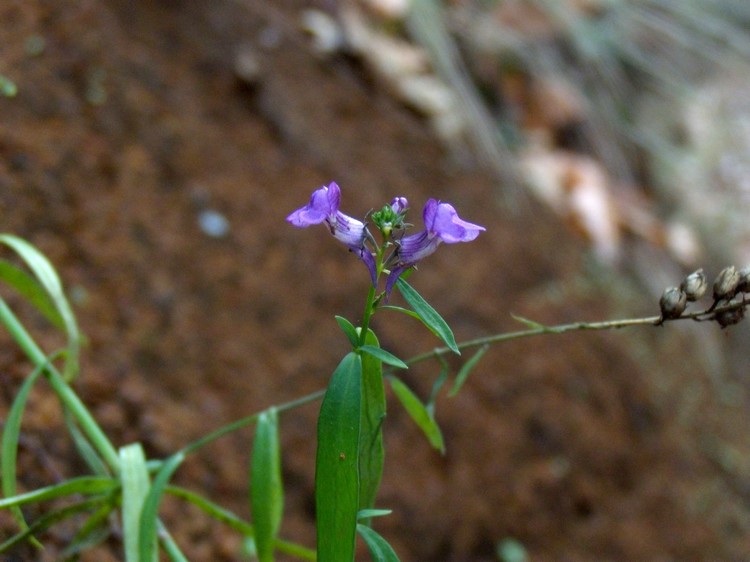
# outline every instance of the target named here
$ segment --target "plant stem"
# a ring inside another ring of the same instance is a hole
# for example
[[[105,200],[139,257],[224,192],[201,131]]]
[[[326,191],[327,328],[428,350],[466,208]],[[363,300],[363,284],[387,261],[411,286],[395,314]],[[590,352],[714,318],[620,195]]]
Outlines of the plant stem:
[[[457,345],[460,350],[516,339],[546,334],[560,334],[572,331],[601,330],[618,329],[635,326],[649,326],[660,327],[663,323],[684,320],[704,321],[714,319],[715,315],[722,312],[734,310],[747,306],[749,302],[744,299],[715,308],[713,311],[705,310],[682,314],[679,318],[669,319],[664,319],[660,316],[592,322],[578,322],[549,326],[541,324],[521,318],[516,319],[534,327],[529,329],[492,335],[465,341]],[[430,351],[412,357],[404,362],[409,366],[433,357],[445,355],[452,352],[448,347],[439,347]]]
[[[180,452],[185,455],[189,454],[210,443],[230,433],[248,426],[256,422],[261,412],[257,412],[250,415],[223,426],[216,430],[185,446]],[[325,393],[325,388],[277,406],[276,411],[281,412],[288,411],[314,401],[321,399]]]
[[[361,329],[359,336],[359,346],[365,345],[365,342],[369,327],[370,320],[374,311],[374,301],[376,288],[372,285],[369,290],[367,299],[362,318]]]

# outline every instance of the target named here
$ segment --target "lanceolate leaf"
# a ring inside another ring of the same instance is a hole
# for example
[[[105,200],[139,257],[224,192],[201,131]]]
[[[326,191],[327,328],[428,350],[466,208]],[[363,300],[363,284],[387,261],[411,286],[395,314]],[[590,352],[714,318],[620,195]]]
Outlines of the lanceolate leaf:
[[[453,386],[449,394],[452,397],[456,395],[465,382],[472,370],[483,356],[489,347],[487,344],[478,349],[476,353],[462,366],[457,375]]]
[[[442,453],[444,453],[445,449],[443,437],[439,427],[434,419],[425,406],[415,394],[398,378],[390,376],[389,381],[394,392],[412,419],[424,433],[431,445]]]
[[[367,345],[362,345],[359,349],[363,352],[374,357],[380,361],[398,368],[404,369],[408,369],[408,366],[401,359],[377,346]]]
[[[400,278],[396,284],[401,294],[427,328],[443,341],[448,348],[460,355],[460,352],[451,329],[442,317],[438,314],[436,310],[424,300],[418,292],[402,279]]]
[[[341,316],[334,316],[339,326],[342,330],[351,344],[354,349],[358,346],[359,340],[356,327],[347,319]]]
[[[381,361],[375,355],[365,354],[362,358],[362,399],[361,422],[359,452],[359,510],[366,510],[374,507],[377,493],[381,480],[384,461],[384,451],[382,437],[382,426],[386,413],[386,404]],[[368,330],[366,341],[367,345],[374,348],[379,348],[378,339],[372,331]]]
[[[374,562],[400,562],[395,552],[388,542],[380,535],[371,528],[365,525],[359,524],[357,530],[364,540],[367,545]]]
[[[252,520],[255,531],[255,540],[259,562],[269,562],[273,560],[274,544],[281,522],[283,510],[283,487],[281,471],[281,458],[278,429],[278,416],[275,407],[260,414],[258,418],[252,452],[251,477],[251,498]]]
[[[352,352],[345,356],[333,374],[322,403],[318,421],[318,444],[317,448],[315,486],[317,526],[317,562],[350,562],[354,560],[357,514],[359,507],[359,440],[361,420],[361,391],[362,363],[359,355]]]

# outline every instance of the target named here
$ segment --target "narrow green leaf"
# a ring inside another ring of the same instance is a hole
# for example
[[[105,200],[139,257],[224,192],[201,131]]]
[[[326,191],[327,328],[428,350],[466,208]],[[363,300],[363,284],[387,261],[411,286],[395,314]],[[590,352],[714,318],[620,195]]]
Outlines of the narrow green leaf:
[[[369,345],[364,345],[359,347],[359,350],[374,357],[380,361],[398,368],[404,369],[408,369],[408,366],[401,359],[377,346]]]
[[[189,562],[188,558],[183,554],[176,542],[166,528],[159,522],[159,543],[163,550],[171,561],[172,562]]]
[[[423,299],[420,294],[401,278],[399,278],[396,284],[401,294],[427,328],[443,341],[448,348],[457,354],[460,354],[453,332],[445,321],[432,306]]]
[[[511,317],[515,320],[522,324],[531,329],[544,329],[545,327],[544,325],[532,320],[511,313]]]
[[[39,366],[26,378],[14,399],[6,419],[2,434],[2,440],[0,448],[0,475],[2,479],[2,493],[4,497],[10,497],[16,494],[17,475],[16,468],[17,455],[22,419],[28,397],[33,386],[42,372],[44,366]],[[22,530],[28,529],[28,525],[19,506],[12,506],[11,512]],[[42,545],[33,539],[35,546]]]
[[[371,528],[365,525],[358,524],[356,529],[365,542],[369,550],[374,562],[399,562],[399,559],[392,547],[384,538]]]
[[[358,521],[367,520],[371,518],[378,517],[386,516],[391,514],[394,511],[390,509],[361,509],[357,515]]]
[[[29,492],[5,498],[0,499],[0,509],[5,509],[14,506],[18,506],[30,503],[35,503],[58,498],[74,494],[86,495],[96,495],[108,493],[117,488],[118,483],[115,479],[95,476],[85,476],[67,480],[57,484],[45,487]]]
[[[139,529],[139,539],[140,561],[152,561],[156,553],[155,543],[159,526],[158,509],[165,489],[174,473],[186,457],[181,450],[167,459],[154,477],[148,493],[142,505]]]
[[[113,496],[109,502],[105,503],[91,515],[87,519],[80,529],[76,533],[72,540],[64,549],[63,554],[66,560],[76,555],[85,550],[100,544],[110,536],[111,532],[111,525],[109,519],[117,504],[116,500]]]
[[[251,507],[258,558],[260,562],[271,562],[274,556],[274,545],[282,519],[284,498],[281,468],[281,455],[279,442],[278,417],[276,409],[272,408],[260,414],[257,422],[252,452],[251,473]]]
[[[347,319],[341,316],[336,315],[335,318],[339,326],[342,330],[351,344],[353,348],[357,347],[359,342],[359,338],[356,327]]]
[[[64,294],[61,282],[54,268],[47,258],[37,249],[33,245],[19,237],[9,234],[0,234],[0,243],[7,245],[24,261],[47,293],[58,312],[64,325],[68,344],[68,350],[63,376],[68,383],[77,376],[79,368],[80,335],[75,317],[68,301]]]
[[[85,512],[98,508],[104,500],[100,497],[96,497],[59,509],[48,512],[34,521],[28,529],[16,534],[3,542],[0,546],[0,553],[4,553],[20,543],[26,540],[34,534],[45,530],[59,522]]]
[[[382,433],[382,427],[386,412],[386,403],[381,361],[373,355],[366,354],[362,356],[362,402],[359,453],[359,510],[367,510],[374,507],[377,494],[381,481],[384,462],[384,451]],[[378,339],[372,330],[368,330],[366,341],[367,346],[380,348]]]
[[[433,384],[429,398],[425,405],[429,414],[434,417],[435,404],[439,393],[448,378],[449,370],[449,365],[442,355],[438,355],[437,358],[441,365],[440,373]]]
[[[443,454],[445,451],[444,440],[439,427],[434,419],[425,406],[413,392],[402,381],[395,377],[389,376],[389,381],[393,390],[397,397],[412,419],[423,432],[432,446]]]
[[[72,411],[61,397],[63,405],[65,425],[80,456],[92,472],[96,475],[103,476],[107,476],[110,472],[101,457],[88,438],[81,430],[78,425]]]
[[[139,546],[140,535],[139,531],[141,514],[144,502],[150,488],[149,475],[147,470],[144,452],[140,443],[136,443],[122,447],[119,451],[120,463],[120,478],[122,485],[122,508],[123,538],[126,562],[135,562],[151,560],[157,562],[155,550],[151,558],[140,559],[141,550]]]
[[[472,370],[478,363],[489,348],[489,345],[482,345],[472,357],[463,364],[457,375],[453,386],[449,394],[450,398],[456,395],[467,379]]]
[[[5,260],[0,260],[0,279],[14,289],[37,309],[52,324],[60,330],[64,330],[64,325],[61,316],[51,300],[48,293],[29,275],[26,272]]]
[[[412,310],[398,306],[392,305],[383,305],[378,308],[381,310],[390,310],[401,313],[414,318],[421,321],[421,319],[417,313]]]
[[[333,374],[321,406],[318,422],[318,444],[316,458],[315,486],[317,526],[317,562],[350,562],[354,560],[356,529],[356,518],[359,507],[359,487],[358,466],[359,440],[361,420],[361,388],[362,364],[359,354],[350,351],[343,359]]]

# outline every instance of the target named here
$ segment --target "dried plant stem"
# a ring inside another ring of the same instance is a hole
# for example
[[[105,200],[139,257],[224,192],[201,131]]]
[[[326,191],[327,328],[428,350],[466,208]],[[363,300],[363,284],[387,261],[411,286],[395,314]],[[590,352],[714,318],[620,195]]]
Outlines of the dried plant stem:
[[[648,326],[661,327],[664,323],[681,320],[708,321],[713,320],[717,314],[746,307],[750,302],[744,298],[742,300],[734,301],[715,308],[685,313],[679,317],[672,319],[665,319],[659,316],[592,322],[578,322],[549,326],[520,317],[514,316],[514,318],[530,327],[529,329],[492,335],[465,341],[458,345],[459,350],[464,350],[505,341],[546,334],[560,334],[573,331],[600,330],[618,329],[635,326]],[[429,352],[414,356],[405,362],[409,366],[433,357],[439,357],[452,353],[448,347],[438,347]]]

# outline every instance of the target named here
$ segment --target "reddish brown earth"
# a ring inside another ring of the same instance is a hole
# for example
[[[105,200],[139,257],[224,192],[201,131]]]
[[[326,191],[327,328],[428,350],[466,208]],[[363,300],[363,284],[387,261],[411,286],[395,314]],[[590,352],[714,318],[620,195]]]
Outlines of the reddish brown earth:
[[[18,96],[0,99],[0,211],[2,230],[26,237],[52,258],[72,296],[87,343],[77,389],[117,446],[140,440],[151,457],[160,458],[224,423],[323,387],[347,345],[332,316],[358,317],[367,288],[366,270],[322,229],[296,230],[283,221],[290,211],[306,202],[311,190],[333,179],[343,187],[345,212],[358,216],[403,194],[418,208],[430,196],[451,200],[466,218],[488,227],[473,244],[441,248],[411,279],[464,339],[517,328],[510,312],[551,323],[653,313],[654,295],[634,299],[628,285],[587,260],[586,249],[547,212],[531,203],[513,214],[497,205],[499,188],[490,176],[454,167],[423,121],[397,103],[357,61],[315,57],[297,23],[304,1],[254,2],[6,0],[0,8],[0,72],[18,83]],[[739,560],[749,551],[744,400],[720,402],[715,382],[671,328],[602,334],[583,333],[523,340],[494,347],[456,399],[440,398],[437,413],[447,441],[447,455],[436,454],[392,399],[386,426],[387,464],[379,504],[395,511],[377,524],[405,561],[491,561],[497,542],[509,536],[524,544],[532,560]],[[20,485],[26,490],[85,472],[62,427],[55,399],[41,386],[33,397],[20,452]],[[282,417],[284,475],[287,491],[283,537],[313,546],[314,404]],[[218,442],[189,460],[178,473],[177,481],[248,517],[246,472],[252,433],[246,430]],[[162,516],[192,561],[239,560],[240,538],[181,503],[167,499]],[[404,358],[437,345],[415,323],[383,313],[374,325],[384,346]],[[0,348],[0,415],[30,368],[5,335]],[[245,44],[259,56],[260,78],[255,88],[239,82],[233,71],[235,53]],[[46,554],[22,547],[2,560],[54,559],[72,531],[66,528],[45,533]],[[199,229],[198,213],[206,208],[221,211],[232,225],[226,238],[210,238]],[[424,397],[440,369],[424,363],[405,377]],[[120,560],[122,547],[116,535],[81,560]],[[32,316],[25,316],[48,350],[61,342]],[[5,514],[0,514],[3,537],[15,529]],[[45,40],[41,53],[33,49],[35,37]]]

